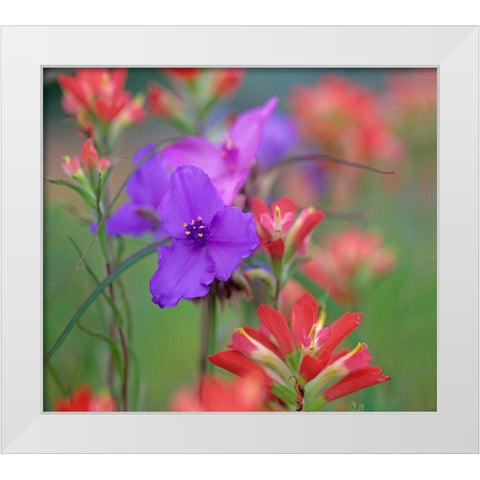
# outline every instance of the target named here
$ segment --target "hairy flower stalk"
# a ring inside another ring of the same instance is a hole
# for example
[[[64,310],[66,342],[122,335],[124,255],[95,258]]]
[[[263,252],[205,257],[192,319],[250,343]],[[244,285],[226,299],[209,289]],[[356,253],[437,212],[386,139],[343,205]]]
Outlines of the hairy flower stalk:
[[[279,311],[262,304],[257,311],[261,324],[259,329],[248,327],[236,329],[232,336],[232,341],[228,351],[220,352],[210,357],[212,363],[242,377],[260,368],[264,373],[265,384],[274,396],[297,410],[317,410],[327,403],[341,397],[370,386],[390,380],[379,368],[370,366],[372,358],[366,345],[359,344],[351,350],[343,348],[337,349],[349,334],[354,331],[361,321],[362,315],[358,313],[346,313],[329,326],[324,326],[325,314],[311,295],[307,294],[298,299],[293,308],[289,324]]]

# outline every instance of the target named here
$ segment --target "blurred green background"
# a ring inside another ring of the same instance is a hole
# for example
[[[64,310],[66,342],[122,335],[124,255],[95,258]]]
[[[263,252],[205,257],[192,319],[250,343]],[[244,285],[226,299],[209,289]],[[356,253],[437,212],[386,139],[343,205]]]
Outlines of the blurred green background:
[[[430,152],[434,160],[426,159],[424,150],[411,151],[406,161],[397,168],[404,181],[398,189],[391,191],[381,188],[375,174],[366,172],[364,188],[354,210],[368,212],[368,217],[353,222],[365,228],[381,230],[386,244],[393,248],[399,259],[393,272],[378,280],[358,305],[363,312],[361,331],[349,339],[351,347],[360,339],[367,343],[376,364],[393,379],[389,382],[339,400],[328,406],[327,410],[357,410],[361,404],[365,410],[394,411],[436,411],[436,319],[437,291],[436,228],[437,222],[435,145]],[[133,369],[133,384],[141,377],[132,397],[133,407],[142,411],[163,411],[178,387],[195,385],[198,377],[201,307],[182,300],[178,307],[162,310],[151,302],[148,283],[158,264],[155,253],[129,269],[122,278],[131,307],[133,347],[139,358]],[[83,250],[90,239],[89,226],[80,220],[76,213],[77,198],[65,189],[44,182],[44,349],[49,349],[72,315],[94,286],[84,267],[76,269],[79,257],[67,237],[71,236]],[[60,381],[70,389],[87,382],[96,392],[106,388],[105,374],[109,350],[102,340],[93,338],[76,327],[50,361]],[[75,122],[63,113],[61,106],[61,92],[56,80],[57,70],[46,69],[44,79],[44,177],[65,178],[60,166],[62,155],[79,155],[83,139],[76,132]],[[230,103],[235,110],[241,111],[264,102],[273,95],[280,98],[280,110],[286,111],[286,98],[292,85],[303,83],[311,84],[331,70],[319,69],[249,69],[244,84]],[[122,158],[129,159],[143,145],[171,136],[172,132],[158,119],[150,119],[125,133],[117,149]],[[243,315],[247,308],[226,308],[219,318],[219,350],[226,346],[235,327],[245,323]],[[340,73],[381,91],[386,71],[377,69],[343,69]],[[150,80],[162,82],[160,75],[154,69],[130,69],[126,88],[134,93],[144,91]],[[94,330],[105,329],[108,312],[101,298],[86,311],[80,323]],[[48,367],[44,372],[44,410],[52,410],[54,399],[63,393]],[[353,220],[326,219],[318,229],[317,239],[320,245],[325,234],[346,228]],[[115,191],[129,172],[129,160],[121,162],[112,179]],[[126,254],[136,251],[149,241],[129,238],[125,241]],[[87,258],[91,266],[101,265],[98,247],[95,243]],[[99,266],[95,272],[102,278],[104,274]]]

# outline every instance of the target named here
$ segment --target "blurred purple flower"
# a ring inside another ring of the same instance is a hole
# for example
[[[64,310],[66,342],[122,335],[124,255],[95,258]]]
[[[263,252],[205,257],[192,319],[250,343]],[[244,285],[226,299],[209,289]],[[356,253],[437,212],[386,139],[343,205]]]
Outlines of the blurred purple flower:
[[[244,213],[239,207],[226,207],[209,178],[201,169],[194,166],[183,166],[177,168],[170,178],[170,188],[162,200],[158,209],[158,216],[167,234],[172,237],[171,245],[159,247],[158,269],[150,281],[150,291],[152,295],[152,301],[162,308],[176,305],[181,298],[191,299],[204,296],[208,293],[210,285],[215,278],[226,282],[243,258],[249,257],[259,243],[254,220],[251,213]]]
[[[205,171],[212,181],[225,206],[231,205],[237,194],[246,182],[251,166],[255,161],[264,131],[265,124],[273,112],[278,102],[277,98],[272,98],[262,106],[248,110],[238,116],[221,144],[217,145],[202,137],[187,137],[164,149],[162,153],[162,157],[167,165],[172,168],[184,165],[192,165],[200,168]]]
[[[257,156],[259,165],[261,169],[270,168],[283,161],[295,142],[298,140],[298,133],[294,121],[287,115],[276,113],[270,117],[265,126],[263,136]]]
[[[134,166],[147,155],[150,155],[128,181],[125,189],[131,201],[120,206],[106,222],[107,234],[114,236],[129,235],[140,236],[149,231],[158,236],[163,234],[163,229],[158,219],[157,208],[169,187],[169,180],[170,174],[160,155],[155,149],[155,144],[148,144],[137,152],[133,160]]]

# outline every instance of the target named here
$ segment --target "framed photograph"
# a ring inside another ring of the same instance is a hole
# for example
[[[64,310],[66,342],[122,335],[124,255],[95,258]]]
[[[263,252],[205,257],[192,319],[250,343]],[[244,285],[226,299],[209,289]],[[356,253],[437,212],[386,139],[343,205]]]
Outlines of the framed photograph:
[[[199,453],[478,453],[478,27],[3,27],[2,86],[2,452]]]

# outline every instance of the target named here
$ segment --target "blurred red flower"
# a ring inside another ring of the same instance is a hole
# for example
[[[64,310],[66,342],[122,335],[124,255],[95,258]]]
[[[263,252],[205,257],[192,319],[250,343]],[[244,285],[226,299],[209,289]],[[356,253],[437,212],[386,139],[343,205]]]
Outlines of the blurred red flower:
[[[174,78],[178,80],[189,82],[197,80],[201,72],[201,68],[186,68],[180,67],[182,68],[166,68],[165,70]]]
[[[171,411],[257,411],[264,410],[265,401],[267,392],[262,376],[257,373],[251,373],[245,377],[228,381],[220,377],[205,377],[200,383],[198,390],[195,392],[187,389],[183,389],[177,392],[171,401],[170,408]]]
[[[212,70],[213,79],[212,86],[213,95],[216,97],[227,97],[233,95],[241,85],[245,76],[245,70],[238,68],[225,68],[221,69]]]
[[[379,93],[344,77],[332,74],[321,77],[316,85],[298,85],[293,88],[290,95],[290,106],[304,140],[319,147],[323,153],[334,155],[353,161],[390,168],[398,163],[404,157],[405,145],[396,135],[384,111],[383,98]],[[330,190],[336,208],[344,208],[350,204],[355,197],[356,188],[361,174],[360,170],[349,168],[341,168],[337,165],[324,163],[321,168],[331,174],[329,178]],[[390,188],[395,186],[399,179],[389,180],[386,185]]]
[[[341,156],[357,161],[371,163],[379,159],[383,160],[396,158],[402,149],[397,138],[393,134],[382,112],[381,96],[374,91],[338,75],[327,75],[319,80],[315,86],[299,85],[293,88],[290,97],[290,104],[301,131],[305,139],[320,145],[324,152]]]
[[[378,232],[365,232],[355,227],[351,227],[339,233],[330,236],[325,247],[319,248],[312,253],[312,258],[303,263],[300,267],[303,273],[331,295],[339,303],[350,306],[355,304],[358,294],[358,290],[362,282],[368,282],[373,278],[386,274],[393,269],[396,263],[396,258],[393,252],[383,246],[383,238]]]
[[[93,394],[92,390],[89,386],[83,385],[74,390],[70,396],[66,399],[62,398],[57,398],[55,402],[55,410],[64,412],[71,411],[83,412],[90,411],[116,411],[117,407],[114,398],[107,393],[101,393],[97,395]]]

